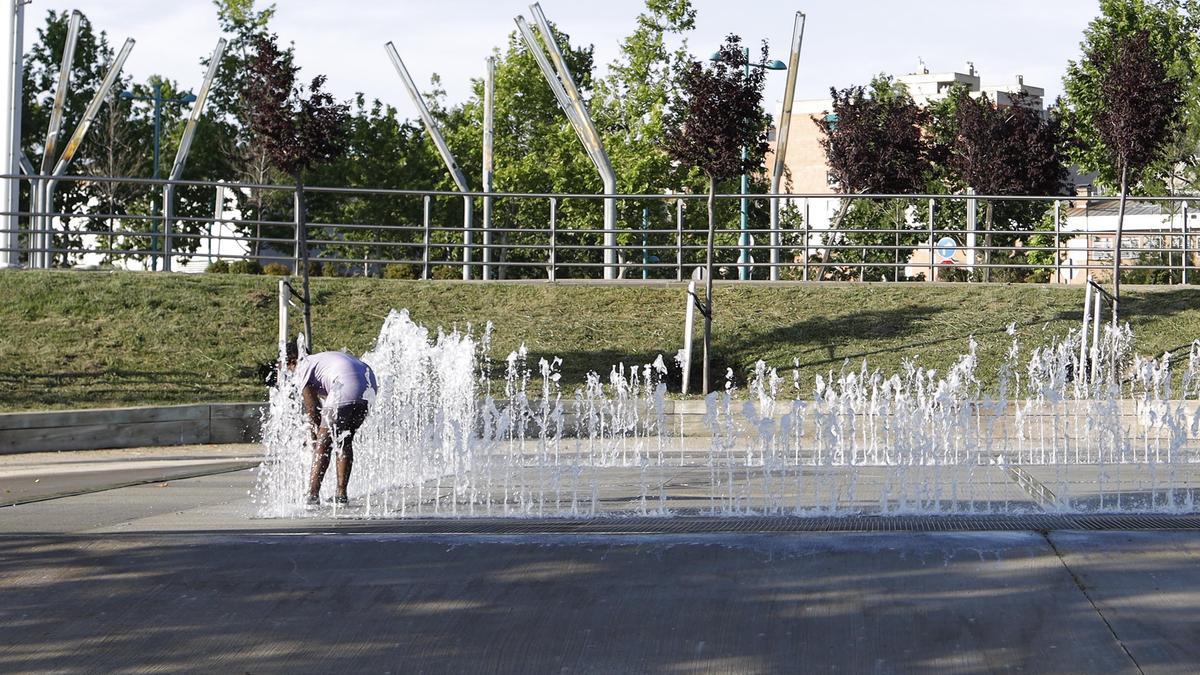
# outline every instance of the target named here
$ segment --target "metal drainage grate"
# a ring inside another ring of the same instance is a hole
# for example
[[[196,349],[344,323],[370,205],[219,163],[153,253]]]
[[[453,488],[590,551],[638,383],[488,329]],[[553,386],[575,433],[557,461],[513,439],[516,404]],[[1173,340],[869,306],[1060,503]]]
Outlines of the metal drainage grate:
[[[801,517],[774,516],[760,517],[677,516],[673,517],[609,517],[585,520],[481,518],[453,519],[417,519],[378,521],[338,521],[335,531],[410,534],[673,534],[835,532],[956,532],[1003,531],[1200,529],[1200,514],[1177,515],[1155,514],[1065,515],[1027,514],[1016,515],[873,516],[869,515]]]

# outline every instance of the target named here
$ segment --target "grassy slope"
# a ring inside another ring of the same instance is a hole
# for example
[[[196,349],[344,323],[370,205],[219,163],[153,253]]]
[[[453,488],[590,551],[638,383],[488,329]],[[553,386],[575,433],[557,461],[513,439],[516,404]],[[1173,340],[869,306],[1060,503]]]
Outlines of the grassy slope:
[[[255,366],[272,358],[276,329],[275,277],[11,271],[0,274],[0,411],[262,399],[264,395]],[[908,356],[942,369],[965,350],[969,336],[978,338],[985,372],[1007,347],[1006,325],[1016,323],[1024,344],[1031,346],[1064,332],[1079,320],[1082,290],[1038,286],[840,284],[836,285],[718,286],[714,343],[720,361],[735,367],[741,379],[759,357],[782,368],[799,359],[806,388],[816,373],[840,368],[846,358],[893,370]],[[390,281],[369,279],[313,279],[317,347],[368,350],[388,309],[407,307],[415,319],[429,326],[495,323],[494,357],[501,357],[524,341],[534,357],[554,354],[564,358],[564,382],[570,390],[591,368],[604,373],[616,362],[644,364],[660,353],[671,357],[681,344],[683,297],[682,286],[607,286]],[[1158,290],[1131,288],[1124,313],[1134,325],[1138,350],[1149,355],[1183,348],[1200,334],[1200,289]]]

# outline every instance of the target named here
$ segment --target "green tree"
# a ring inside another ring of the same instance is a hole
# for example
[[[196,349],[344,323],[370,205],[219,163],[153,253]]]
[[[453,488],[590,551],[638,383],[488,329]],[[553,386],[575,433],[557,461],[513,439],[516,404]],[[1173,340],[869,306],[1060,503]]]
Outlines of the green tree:
[[[276,10],[273,3],[259,9],[255,0],[213,0],[221,33],[228,41],[204,117],[198,128],[187,173],[195,177],[219,178],[256,185],[270,185],[286,182],[288,178],[273,165],[263,145],[256,141],[250,127],[249,113],[240,94],[247,88],[255,42],[267,36]],[[285,219],[292,209],[290,195],[283,191],[258,188],[229,191],[244,220],[253,222],[238,228],[252,237],[251,254],[259,256],[264,239],[284,239],[290,234],[290,228],[261,224]],[[200,64],[208,66],[207,56]]]
[[[504,52],[496,52],[494,124],[494,184],[497,191],[521,193],[601,193],[601,181],[532,56],[515,32],[510,35]],[[493,210],[495,261],[508,264],[498,268],[498,278],[545,277],[547,262],[545,256],[546,234],[522,233],[523,229],[548,227],[550,202],[524,198],[496,198]],[[480,176],[483,114],[483,80],[474,80],[472,97],[460,107],[448,110],[434,108],[434,116],[444,124],[444,135],[464,171],[470,176]],[[557,205],[557,228],[574,232],[560,235],[557,242],[566,246],[599,245],[603,237],[586,231],[602,228],[602,203],[596,199],[561,200]],[[554,29],[555,35],[568,67],[587,103],[592,101],[593,48],[572,46],[568,36]],[[560,250],[560,263],[598,262],[600,258],[581,248]],[[443,168],[436,174],[441,188],[454,189],[450,178]]]
[[[597,82],[593,113],[616,173],[618,192],[629,194],[664,194],[670,192],[701,192],[705,189],[704,176],[696,169],[675,163],[663,147],[664,121],[670,100],[678,93],[681,77],[693,60],[687,51],[687,35],[694,29],[696,12],[689,0],[647,0],[643,12],[637,17],[633,31],[621,42],[619,55],[609,66],[607,77]],[[640,224],[643,209],[648,209],[650,229],[674,229],[674,221],[665,201],[659,200],[644,202],[625,200],[619,203],[619,219],[626,224]],[[635,227],[627,227],[618,238],[622,246],[639,243],[642,236]],[[696,225],[702,224],[702,213],[689,213]],[[725,202],[717,206],[728,211],[731,203]],[[662,238],[652,238],[651,243],[664,243]]]
[[[375,100],[368,104],[364,96],[359,93],[347,121],[343,155],[326,164],[315,168],[311,174],[313,183],[384,188],[433,188],[443,186],[436,176],[446,172],[426,141],[423,128],[415,123],[398,119],[396,109]],[[421,233],[416,229],[422,222],[422,201],[419,197],[356,193],[343,195],[314,194],[308,209],[316,222],[371,225],[375,227],[335,227],[336,236],[345,243],[325,246],[325,253],[342,259],[416,260],[420,257],[416,245],[421,242]],[[380,272],[378,265],[365,265],[364,274]]]
[[[1161,154],[1129,175],[1127,183],[1134,194],[1161,193],[1173,184],[1185,182],[1194,189],[1200,160],[1200,72],[1200,4],[1195,0],[1100,0],[1100,14],[1087,26],[1081,46],[1084,58],[1069,62],[1063,83],[1065,94],[1064,122],[1074,142],[1069,149],[1069,159],[1086,172],[1096,172],[1098,183],[1112,190],[1119,188],[1121,168],[1100,132],[1100,116],[1106,107],[1103,93],[1107,64],[1111,63],[1123,39],[1144,32],[1148,46],[1167,74],[1180,88],[1183,128],[1187,132],[1170,138]]]
[[[22,148],[36,170],[41,168],[63,51],[65,47],[70,12],[47,11],[45,26],[37,29],[37,37],[25,55],[23,77]],[[62,126],[54,156],[48,158],[47,172],[54,167],[67,139],[82,118],[84,111],[107,71],[105,66],[114,56],[104,31],[97,32],[87,17],[82,17],[74,58],[71,65],[70,87],[64,101]],[[54,204],[47,210],[64,213],[55,226],[53,246],[60,249],[78,247],[83,233],[70,231],[73,214],[86,212],[88,203],[98,194],[94,183],[69,180],[58,183]],[[82,147],[74,162],[75,168],[88,162],[88,150]],[[65,255],[56,255],[55,265],[73,262]],[[25,194],[23,210],[29,208],[29,196]]]

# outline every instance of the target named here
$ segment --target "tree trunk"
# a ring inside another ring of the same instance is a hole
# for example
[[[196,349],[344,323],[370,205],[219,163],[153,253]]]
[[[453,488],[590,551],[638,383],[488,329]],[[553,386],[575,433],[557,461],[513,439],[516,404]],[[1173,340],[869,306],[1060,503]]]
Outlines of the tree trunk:
[[[838,209],[831,221],[829,232],[836,234],[839,229],[844,218],[848,211],[852,201],[847,199],[842,199],[839,204]],[[823,279],[826,265],[829,263],[832,255],[832,248],[826,246],[823,251],[816,275],[817,280]]]
[[[1112,312],[1114,327],[1117,322],[1117,315],[1120,298],[1120,275],[1121,245],[1123,230],[1123,222],[1126,210],[1127,192],[1127,162],[1122,162],[1118,219],[1113,246],[1113,295],[1114,299]]]
[[[313,353],[309,268],[308,247],[307,243],[306,204],[302,175],[298,173],[294,177],[296,182],[295,207],[296,236],[299,244],[301,266],[303,313],[306,348],[309,353]]]
[[[715,176],[709,175],[709,190],[707,203],[708,213],[708,233],[706,251],[706,271],[705,276],[706,288],[704,321],[702,390],[706,395],[710,390],[710,360],[711,332],[713,305],[713,267],[715,228]]]
[[[992,230],[993,218],[993,202],[989,199],[985,208],[984,266],[983,277],[985,282],[991,282],[991,271],[993,234]]]

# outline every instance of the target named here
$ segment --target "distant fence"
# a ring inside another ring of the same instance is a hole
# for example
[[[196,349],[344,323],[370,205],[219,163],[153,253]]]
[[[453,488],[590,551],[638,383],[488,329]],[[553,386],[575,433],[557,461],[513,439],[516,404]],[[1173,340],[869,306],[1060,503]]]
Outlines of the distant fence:
[[[1083,283],[1085,278],[1111,276],[1116,197],[929,195],[717,195],[717,235],[714,246],[718,276],[731,280],[1000,281]],[[308,241],[311,263],[331,274],[464,279],[540,278],[549,280],[614,278],[684,280],[704,261],[707,238],[706,194],[634,195],[474,193],[306,186],[309,204]],[[300,257],[292,186],[228,182],[159,180],[86,176],[0,176],[18,182],[22,206],[18,212],[0,210],[0,264],[37,268],[104,265],[143,270],[200,271],[217,262],[277,263],[293,271]],[[1122,280],[1134,283],[1195,283],[1199,258],[1189,204],[1185,197],[1148,197],[1131,200],[1122,243]],[[614,197],[619,215],[614,263],[605,264],[602,200]],[[65,186],[87,187],[86,196],[64,203]],[[769,226],[770,200],[781,200],[779,226]],[[991,230],[984,215],[991,204],[994,216]],[[338,222],[322,222],[328,213],[339,213]]]

